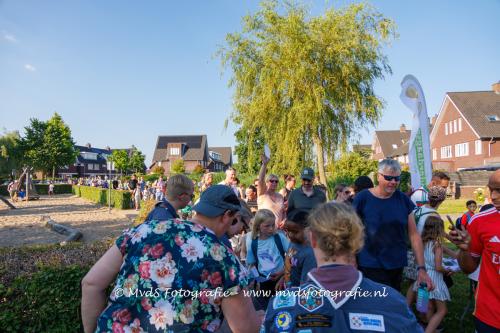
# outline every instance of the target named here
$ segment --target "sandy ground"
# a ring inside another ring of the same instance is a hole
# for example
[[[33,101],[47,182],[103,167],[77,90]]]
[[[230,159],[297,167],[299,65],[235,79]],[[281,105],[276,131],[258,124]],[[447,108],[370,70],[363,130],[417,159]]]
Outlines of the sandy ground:
[[[87,242],[115,237],[132,224],[132,220],[138,214],[133,210],[112,210],[110,214],[107,207],[100,206],[70,194],[50,196],[41,196],[40,199],[27,202],[17,202],[13,204],[18,208],[13,210],[8,209],[4,203],[0,202],[0,247],[11,246],[18,246],[30,244],[39,244],[58,243],[64,240],[65,236],[59,234],[45,227],[41,220],[42,216],[49,216],[53,221],[79,229],[83,234],[82,241]]]

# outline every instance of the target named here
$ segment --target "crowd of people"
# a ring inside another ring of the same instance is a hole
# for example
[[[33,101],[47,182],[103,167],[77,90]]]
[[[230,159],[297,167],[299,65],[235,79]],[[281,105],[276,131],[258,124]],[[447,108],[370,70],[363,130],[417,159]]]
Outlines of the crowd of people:
[[[225,180],[213,185],[213,175],[207,172],[198,184],[184,175],[173,175],[165,182],[161,177],[151,185],[134,177],[125,186],[134,193],[135,201],[155,199],[156,204],[143,223],[126,231],[88,273],[82,282],[82,314],[85,331],[112,332],[208,332],[223,331],[226,324],[233,332],[329,332],[336,331],[439,332],[447,312],[454,269],[444,264],[444,257],[455,258],[462,271],[468,274],[480,269],[474,317],[477,332],[498,332],[500,328],[500,170],[493,173],[489,180],[491,204],[483,206],[480,213],[475,213],[478,205],[472,201],[467,202],[467,212],[447,228],[437,210],[445,198],[450,178],[443,172],[435,173],[430,182],[409,194],[400,192],[401,167],[397,161],[388,159],[379,162],[375,184],[368,176],[361,176],[351,184],[340,184],[335,187],[332,201],[327,202],[325,187],[316,185],[312,168],[303,168],[298,186],[293,175],[284,175],[285,187],[279,190],[279,176],[267,173],[268,158],[262,155],[262,164],[258,177],[248,186],[241,184],[234,169],[227,170]],[[412,311],[420,288],[427,290],[429,303],[424,312]],[[411,282],[405,297],[401,294],[403,279]],[[459,248],[454,251],[445,245],[446,238]],[[108,300],[105,291],[114,281],[114,288]],[[194,202],[195,187],[202,195]],[[255,291],[250,298],[244,291]],[[290,293],[273,295],[277,290]]]

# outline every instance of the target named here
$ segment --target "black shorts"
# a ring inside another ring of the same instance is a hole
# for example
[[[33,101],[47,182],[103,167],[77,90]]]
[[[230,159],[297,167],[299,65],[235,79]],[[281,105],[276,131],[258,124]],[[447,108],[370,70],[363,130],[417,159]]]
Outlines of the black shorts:
[[[358,267],[358,268],[363,274],[367,278],[371,280],[391,287],[397,290],[397,291],[401,291],[401,287],[403,272],[403,268],[389,269],[378,268]]]
[[[474,316],[474,322],[475,328],[477,333],[500,333],[500,329],[498,329],[489,325],[486,324]]]

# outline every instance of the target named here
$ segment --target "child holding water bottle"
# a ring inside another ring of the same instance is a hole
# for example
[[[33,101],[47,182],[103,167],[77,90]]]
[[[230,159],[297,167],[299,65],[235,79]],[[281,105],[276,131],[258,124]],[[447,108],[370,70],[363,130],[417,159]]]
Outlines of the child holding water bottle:
[[[440,217],[432,215],[427,218],[421,235],[424,246],[424,254],[426,270],[436,288],[428,293],[429,302],[433,302],[433,306],[429,307],[427,312],[428,324],[424,333],[429,333],[434,332],[445,316],[447,311],[446,301],[450,301],[450,296],[449,291],[443,279],[443,274],[450,274],[451,272],[443,267],[442,263],[443,255],[444,223]],[[413,289],[416,293],[420,286],[415,282]]]

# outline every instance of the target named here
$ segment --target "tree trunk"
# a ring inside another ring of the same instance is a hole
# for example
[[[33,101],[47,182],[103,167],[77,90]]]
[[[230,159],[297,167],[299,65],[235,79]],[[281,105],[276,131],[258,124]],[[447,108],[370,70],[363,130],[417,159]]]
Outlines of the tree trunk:
[[[317,137],[313,137],[313,141],[316,147],[317,159],[318,169],[320,180],[320,182],[326,186],[327,184],[326,175],[324,165],[324,153],[322,144],[321,140]]]
[[[55,176],[55,166],[53,166],[52,171],[52,180],[54,180]]]

